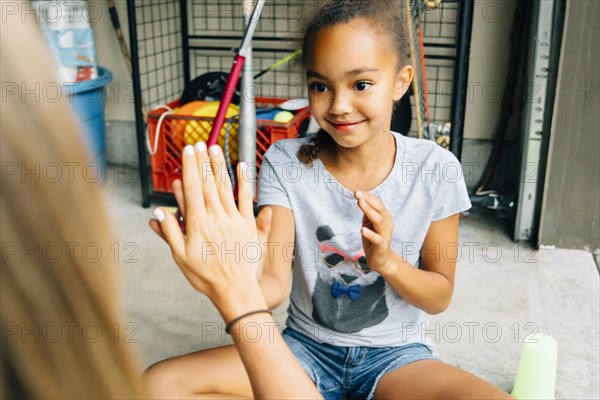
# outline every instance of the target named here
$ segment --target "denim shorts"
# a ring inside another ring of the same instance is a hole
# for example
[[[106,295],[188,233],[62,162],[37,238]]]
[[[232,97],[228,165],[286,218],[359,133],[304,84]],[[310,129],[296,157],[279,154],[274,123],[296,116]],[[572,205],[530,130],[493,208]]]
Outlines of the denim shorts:
[[[372,399],[378,383],[383,375],[393,370],[415,361],[426,359],[441,360],[433,356],[429,348],[424,345],[417,343],[396,347],[345,347],[316,342],[308,337],[287,327],[283,332],[283,337],[292,352],[313,381],[326,400],[346,398],[350,400],[361,399]]]

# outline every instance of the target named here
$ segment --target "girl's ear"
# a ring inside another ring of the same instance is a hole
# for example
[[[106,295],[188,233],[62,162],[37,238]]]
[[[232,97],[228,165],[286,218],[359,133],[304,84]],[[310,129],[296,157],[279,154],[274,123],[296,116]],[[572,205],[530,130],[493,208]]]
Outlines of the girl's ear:
[[[413,78],[413,67],[410,65],[406,65],[399,71],[396,77],[393,96],[394,101],[399,101],[409,88]]]

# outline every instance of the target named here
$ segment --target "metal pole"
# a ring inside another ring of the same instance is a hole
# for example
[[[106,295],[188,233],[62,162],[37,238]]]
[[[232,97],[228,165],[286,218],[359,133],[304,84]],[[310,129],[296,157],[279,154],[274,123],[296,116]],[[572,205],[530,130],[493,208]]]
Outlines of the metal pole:
[[[247,162],[249,170],[245,172],[245,176],[251,178],[252,183],[256,181],[256,120],[255,97],[255,88],[253,80],[252,55],[252,48],[249,44],[247,48],[246,59],[243,68],[241,80],[240,112],[238,138],[239,161]],[[245,28],[248,28],[252,17],[253,7],[253,0],[243,0],[243,9]],[[256,188],[253,184],[253,195],[256,196]]]
[[[468,76],[470,48],[473,16],[473,0],[462,0],[460,7],[460,13],[458,23],[456,61],[453,81],[454,87],[452,98],[450,145],[450,150],[459,160],[461,159],[463,136],[465,111],[467,95]]]
[[[144,208],[150,207],[149,194],[149,190],[148,161],[146,157],[145,136],[145,125],[144,116],[142,110],[142,101],[138,52],[137,30],[135,7],[135,0],[127,1],[127,6],[129,29],[130,47],[132,70],[132,79],[134,95],[134,107],[136,127],[139,166],[142,194],[142,204]]]
[[[180,0],[180,12],[182,47],[183,64],[184,80],[184,88],[191,81],[190,71],[189,48],[188,16],[187,5],[188,0]]]

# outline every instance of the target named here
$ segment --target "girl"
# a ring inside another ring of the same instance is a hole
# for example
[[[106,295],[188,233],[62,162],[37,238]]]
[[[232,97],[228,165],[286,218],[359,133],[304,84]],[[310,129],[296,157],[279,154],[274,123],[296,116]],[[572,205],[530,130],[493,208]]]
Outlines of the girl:
[[[325,398],[511,398],[503,391],[468,373],[444,363],[432,355],[433,344],[425,334],[424,311],[432,315],[446,310],[452,297],[457,250],[459,212],[471,207],[458,160],[450,153],[429,141],[408,138],[389,130],[394,103],[406,93],[414,72],[408,61],[407,42],[398,10],[401,6],[390,1],[335,0],[323,5],[306,27],[302,48],[311,110],[321,129],[315,139],[281,140],[270,147],[262,163],[259,184],[259,207],[272,213],[269,254],[260,281],[266,303],[273,308],[285,301],[293,274],[288,320],[283,335],[288,345]],[[234,347],[221,347],[163,361],[146,371],[153,395],[160,398],[200,397],[204,395],[251,396],[249,381]],[[293,243],[294,257],[285,251]]]

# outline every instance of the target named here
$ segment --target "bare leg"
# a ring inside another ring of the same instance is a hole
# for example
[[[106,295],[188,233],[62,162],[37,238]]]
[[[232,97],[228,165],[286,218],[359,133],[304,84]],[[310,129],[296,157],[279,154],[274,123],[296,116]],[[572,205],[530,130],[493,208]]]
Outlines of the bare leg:
[[[405,365],[386,374],[381,378],[375,392],[375,399],[507,399],[513,399],[510,395],[495,386],[468,372],[436,360],[422,360]]]
[[[209,398],[213,399],[220,398],[253,398],[252,391],[248,376],[236,349],[234,346],[225,346],[197,352],[161,361],[151,366],[145,371],[144,376],[149,392],[150,397],[154,399],[194,399]]]

